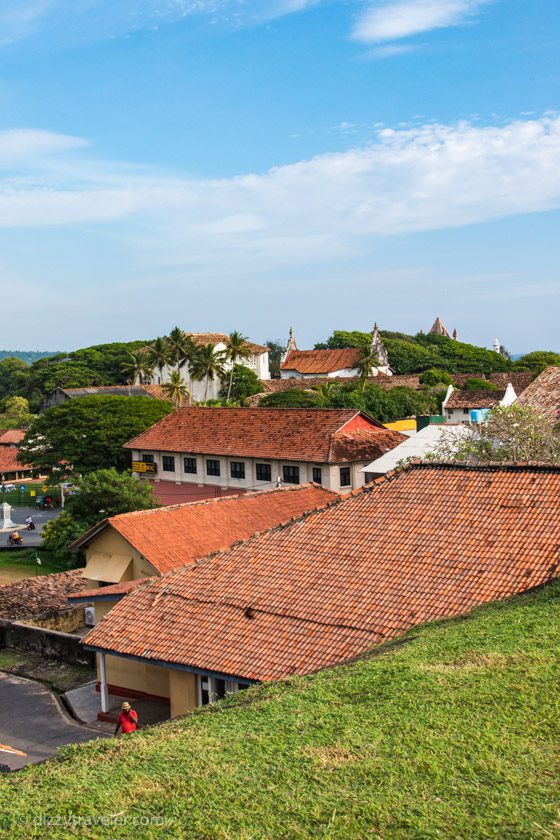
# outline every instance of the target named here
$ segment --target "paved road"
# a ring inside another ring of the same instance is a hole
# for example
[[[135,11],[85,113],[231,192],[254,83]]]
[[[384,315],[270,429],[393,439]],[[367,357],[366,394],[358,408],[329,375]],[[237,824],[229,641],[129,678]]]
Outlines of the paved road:
[[[77,743],[104,736],[97,730],[74,722],[61,709],[58,702],[47,688],[36,682],[6,674],[0,674],[0,744],[28,753],[26,757],[14,756],[6,752],[0,752],[0,764],[4,764],[12,769],[18,769],[30,763],[36,763],[54,754],[58,747],[70,743]]]
[[[58,507],[52,511],[37,511],[36,509],[28,507],[13,507],[11,511],[11,517],[13,522],[17,525],[24,542],[24,547],[35,547],[41,544],[42,538],[42,529],[47,522],[57,517],[61,512]],[[27,532],[25,529],[25,519],[31,514],[36,526],[36,531]],[[0,531],[0,545],[5,547],[9,532]]]

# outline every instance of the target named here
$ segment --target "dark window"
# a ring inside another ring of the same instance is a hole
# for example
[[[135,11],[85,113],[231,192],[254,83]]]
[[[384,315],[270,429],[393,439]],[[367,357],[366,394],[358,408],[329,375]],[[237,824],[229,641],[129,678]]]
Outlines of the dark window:
[[[283,466],[283,479],[285,483],[292,484],[299,484],[299,467],[295,466]]]
[[[320,484],[322,483],[322,469],[317,467],[314,467],[312,471],[313,478],[313,482]]]
[[[175,456],[167,456],[163,455],[162,461],[163,471],[175,472]]]
[[[145,463],[154,463],[154,458],[153,454],[149,453],[142,453],[141,460]]]
[[[184,460],[184,472],[188,474],[197,474],[197,462],[196,458],[190,457],[186,457]]]
[[[256,463],[256,476],[257,480],[271,482],[271,464],[266,464]]]
[[[351,484],[350,471],[350,467],[344,467],[340,469],[340,487],[346,486],[350,486]]]
[[[471,411],[467,408],[464,408],[463,410],[463,414],[468,415],[470,412]]]
[[[231,472],[231,478],[244,479],[245,477],[245,462],[231,462],[230,466]]]
[[[375,474],[373,473],[366,472],[364,475],[364,480],[366,484],[372,482],[375,478]]]
[[[207,470],[207,474],[211,476],[220,476],[220,464],[219,460],[215,460],[209,459],[206,463]]]

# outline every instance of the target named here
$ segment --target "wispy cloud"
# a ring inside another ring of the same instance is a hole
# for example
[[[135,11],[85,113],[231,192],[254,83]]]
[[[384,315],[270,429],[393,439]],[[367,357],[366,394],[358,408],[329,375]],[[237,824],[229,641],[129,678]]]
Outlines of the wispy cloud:
[[[248,260],[278,258],[285,262],[307,260],[322,262],[332,253],[348,253],[364,238],[469,225],[518,214],[538,212],[560,207],[560,117],[553,115],[539,119],[514,121],[502,126],[427,125],[401,130],[381,129],[372,143],[340,153],[323,155],[291,165],[274,168],[263,174],[248,174],[228,179],[198,180],[92,159],[77,138],[38,132],[0,133],[0,227],[45,227],[111,223],[111,229],[167,254],[169,259],[212,263],[237,257]]]
[[[0,0],[0,45],[12,43],[26,38],[48,34],[54,41],[93,40],[118,36],[129,32],[155,28],[190,18],[228,25],[256,24],[289,14],[300,12],[319,4],[321,0],[224,0]]]
[[[481,7],[492,0],[392,0],[365,10],[360,16],[353,31],[354,38],[363,42],[372,43],[398,39],[435,29],[462,24],[479,11]]]

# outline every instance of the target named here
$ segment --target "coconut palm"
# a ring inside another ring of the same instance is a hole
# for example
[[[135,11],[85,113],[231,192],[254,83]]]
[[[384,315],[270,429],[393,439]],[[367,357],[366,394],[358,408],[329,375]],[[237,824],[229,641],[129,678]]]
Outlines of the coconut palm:
[[[372,350],[370,346],[362,350],[356,366],[359,371],[361,382],[361,390],[364,390],[368,378],[371,374],[372,369],[379,365],[379,360],[376,354]]]
[[[199,381],[206,380],[205,384],[204,401],[206,401],[209,381],[217,378],[222,379],[225,375],[224,364],[225,358],[224,353],[220,351],[216,351],[216,344],[209,343],[198,347],[190,362],[190,368],[191,376],[194,380]]]
[[[179,370],[175,370],[171,372],[169,382],[163,384],[162,389],[166,397],[172,401],[178,408],[186,400],[190,405],[191,394],[184,379],[183,379]]]
[[[237,331],[233,331],[226,340],[226,345],[225,358],[231,363],[231,367],[227,395],[227,401],[230,400],[234,374],[234,368],[237,361],[248,358],[251,354],[251,352],[247,345],[247,338]]]
[[[159,371],[160,377],[160,384],[163,380],[163,369],[167,366],[172,363],[172,357],[167,340],[164,338],[158,337],[148,349],[148,360],[152,368],[157,368]]]
[[[319,405],[324,406],[330,406],[332,399],[337,392],[338,388],[338,384],[334,382],[327,382],[322,384],[316,389]]]
[[[193,355],[194,347],[194,342],[190,336],[178,327],[174,327],[171,331],[167,339],[167,343],[170,355],[171,361],[175,366],[178,372],[189,362]]]
[[[148,359],[145,354],[139,353],[128,353],[128,357],[122,366],[121,369],[127,378],[128,383],[132,386],[136,384],[145,384],[151,381],[153,370],[149,363]]]

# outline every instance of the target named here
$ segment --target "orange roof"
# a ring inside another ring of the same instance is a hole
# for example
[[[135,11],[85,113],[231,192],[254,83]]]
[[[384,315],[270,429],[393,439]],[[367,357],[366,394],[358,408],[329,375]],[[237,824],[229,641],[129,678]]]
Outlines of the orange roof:
[[[335,446],[338,434],[344,436],[344,440],[360,431],[360,459],[377,457],[403,441],[403,436],[395,432],[391,432],[355,409],[220,408],[188,407],[173,412],[126,444],[126,449],[176,452],[324,463],[352,460],[342,444]]]
[[[6,472],[4,473],[31,471],[32,467],[29,465],[18,462],[17,459],[18,449],[14,446],[0,446],[0,472]]]
[[[122,536],[162,574],[214,552],[225,550],[234,543],[299,516],[305,512],[322,507],[337,498],[338,494],[317,485],[308,484],[302,486],[257,492],[144,511],[138,511],[114,516],[91,529],[71,546],[77,548],[88,544],[105,528],[110,525]]]
[[[86,645],[125,655],[255,680],[273,680],[293,674],[308,673],[365,652],[373,644],[400,635],[417,624],[463,614],[481,604],[516,594],[546,583],[559,574],[560,468],[519,466],[485,467],[415,464],[294,523],[264,533],[221,553],[142,586],[118,604],[86,638]]]
[[[98,600],[118,600],[131,592],[139,586],[147,582],[151,578],[140,578],[135,580],[123,581],[113,585],[103,586],[99,586],[92,589],[84,589],[68,596],[68,601],[72,603],[83,603]]]
[[[220,333],[186,333],[196,344],[201,345],[222,343],[226,345],[229,338],[228,335]],[[249,341],[245,340],[244,344],[247,349],[254,354],[260,354],[269,352],[269,348]]]
[[[544,370],[523,392],[516,402],[522,405],[528,405],[532,406],[541,414],[548,417],[553,420],[560,420],[560,366],[551,366]]]
[[[445,409],[463,408],[472,409],[491,408],[500,405],[505,395],[505,390],[454,390],[445,405]]]
[[[362,352],[357,348],[345,348],[341,349],[297,351],[290,351],[281,366],[281,370],[294,370],[300,373],[319,375],[334,372],[339,370],[356,368]]]
[[[26,434],[26,430],[16,429],[12,429],[4,432],[0,434],[0,445],[15,445],[21,442]]]

